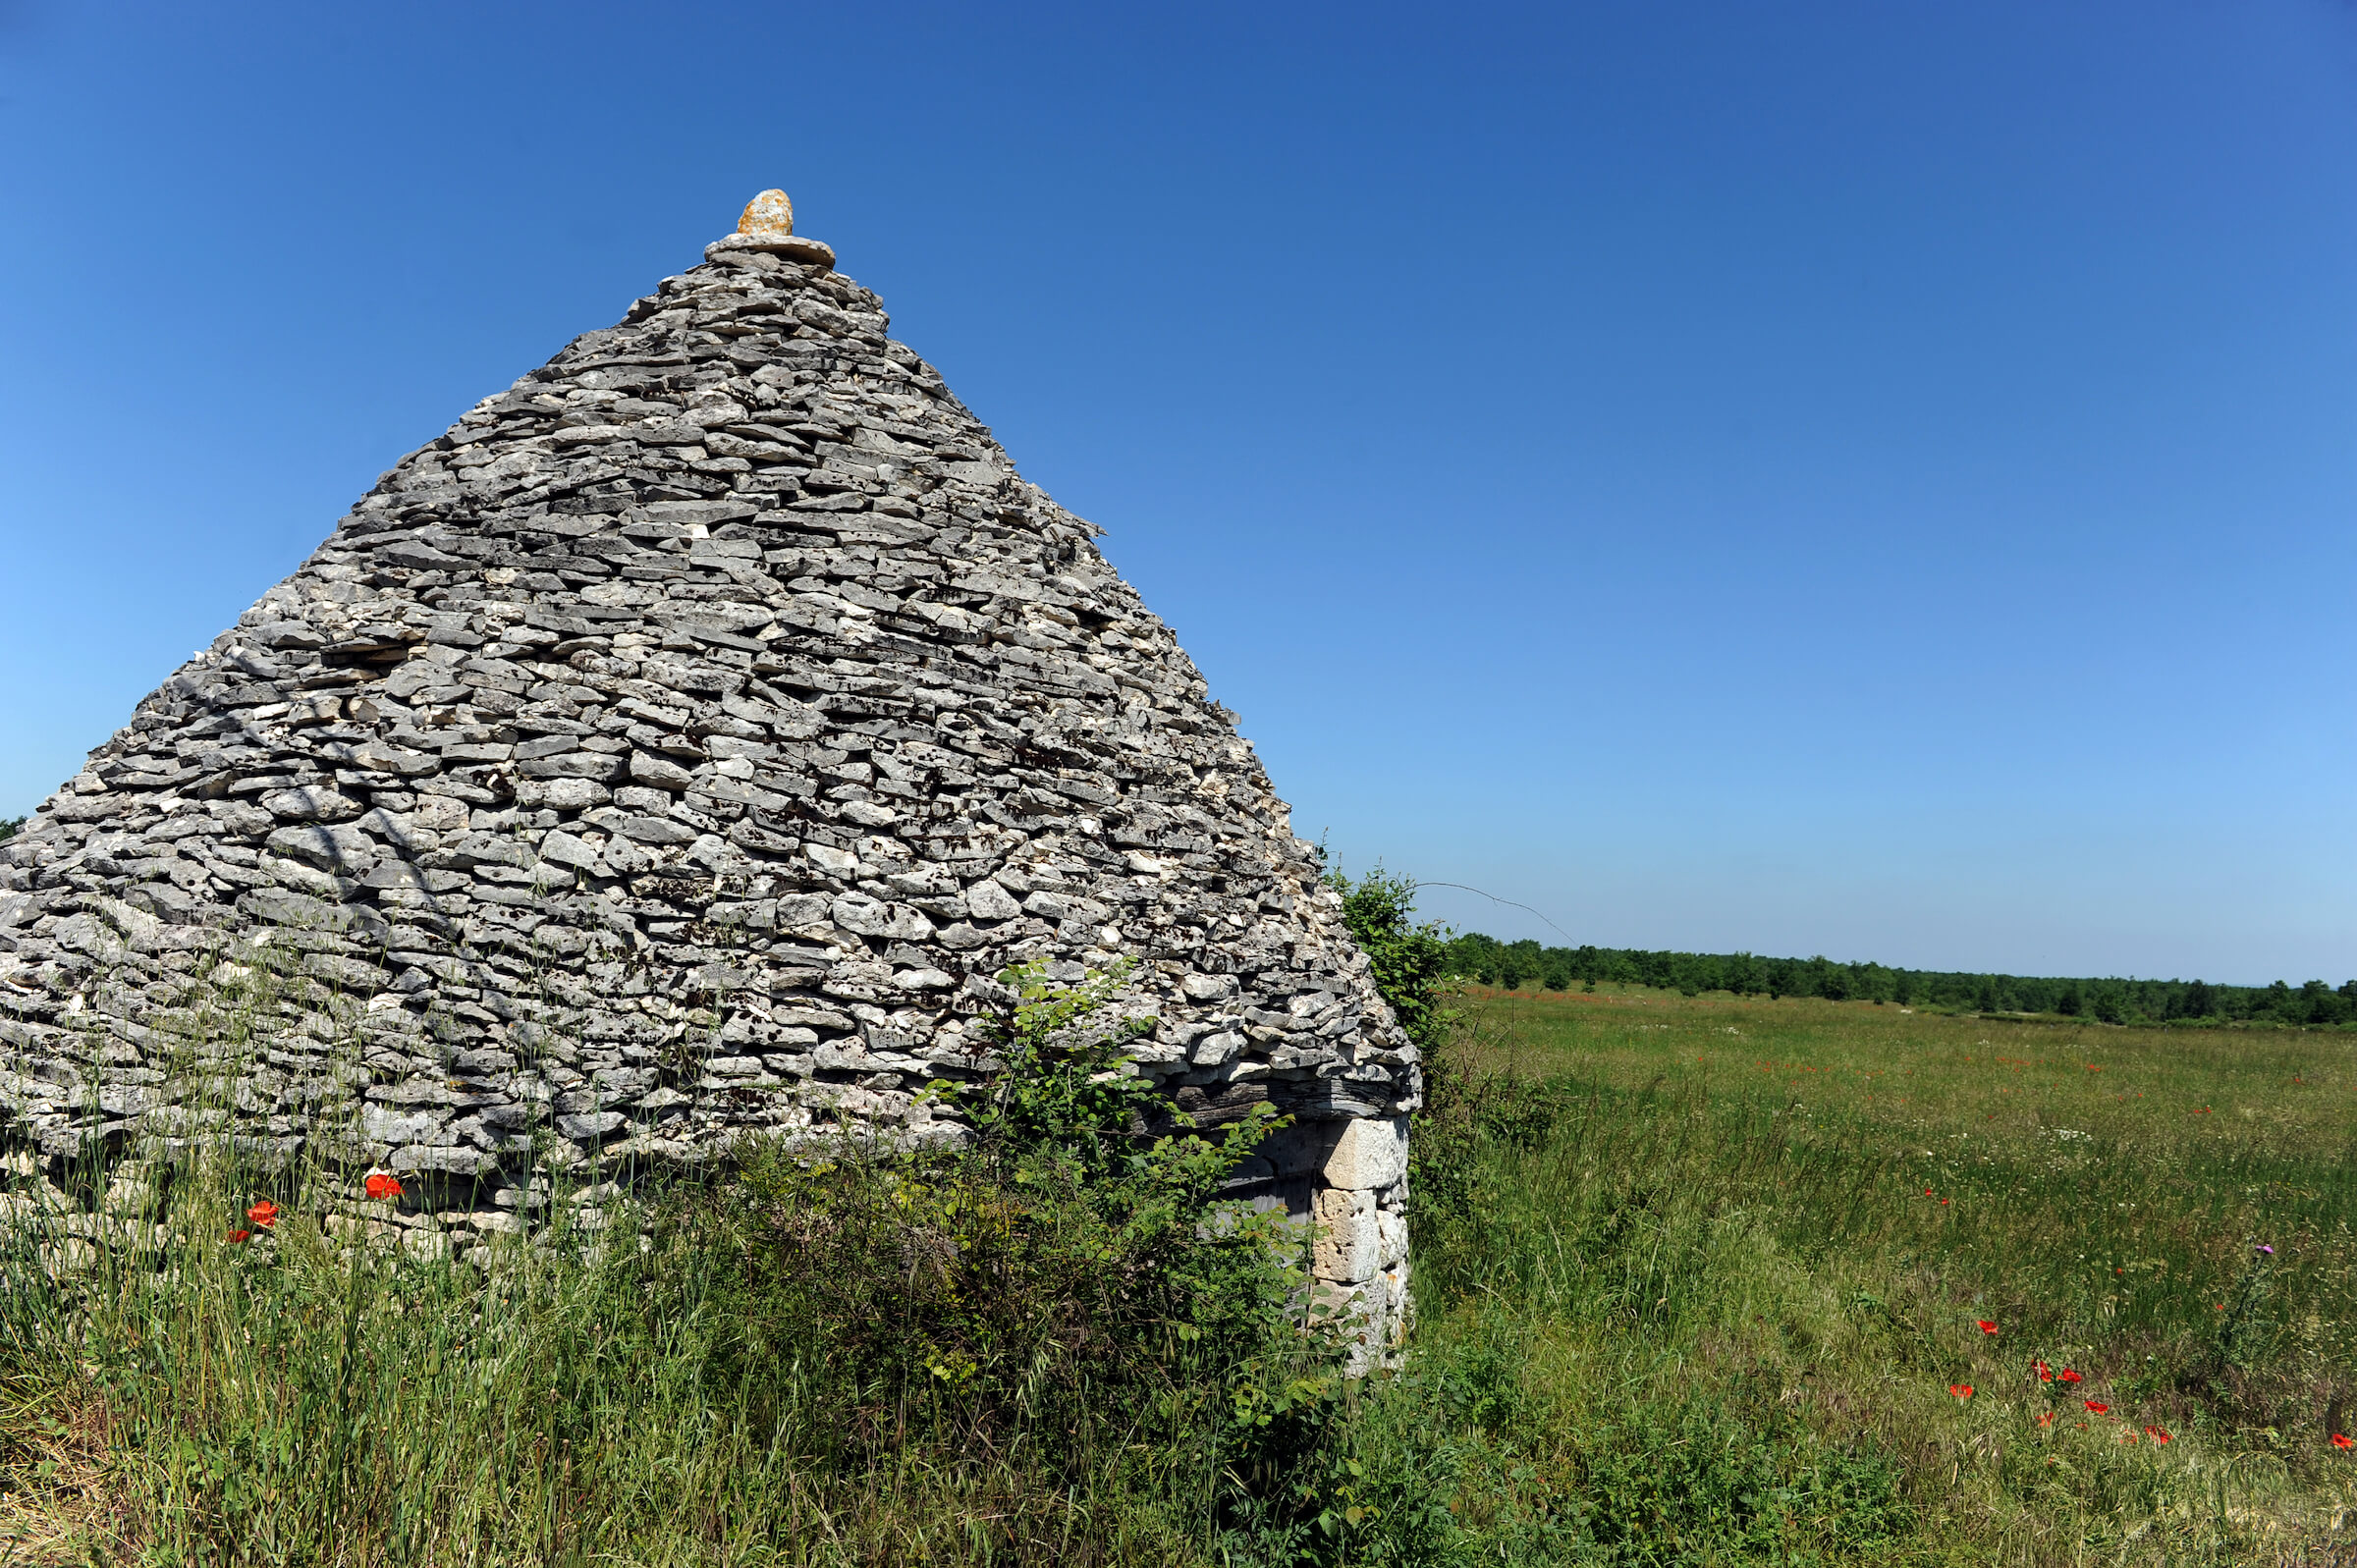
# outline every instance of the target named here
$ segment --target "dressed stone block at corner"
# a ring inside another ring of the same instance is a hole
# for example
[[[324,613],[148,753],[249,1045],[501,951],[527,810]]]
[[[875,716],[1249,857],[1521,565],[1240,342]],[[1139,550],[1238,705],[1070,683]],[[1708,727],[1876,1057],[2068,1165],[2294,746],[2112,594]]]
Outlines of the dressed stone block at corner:
[[[794,234],[791,203],[767,191],[698,265],[476,408],[381,478],[308,561],[156,691],[0,855],[0,1141],[59,1162],[228,1134],[270,1156],[395,1171],[458,1235],[516,1229],[552,1165],[594,1181],[717,1155],[745,1133],[959,1138],[920,1087],[974,1072],[978,1001],[1009,963],[1046,959],[1063,978],[1132,955],[1126,1011],[1156,1020],[1135,1060],[1201,1126],[1270,1104],[1299,1118],[1247,1164],[1237,1195],[1323,1221],[1313,1264],[1331,1298],[1366,1314],[1374,1346],[1396,1333],[1405,1299],[1406,1116],[1419,1106],[1420,1071],[1259,763],[1173,637],[1098,553],[1094,529],[1034,488],[822,243]],[[243,974],[267,958],[289,976],[224,1094],[203,1069],[230,1059],[182,1003],[193,982]]]

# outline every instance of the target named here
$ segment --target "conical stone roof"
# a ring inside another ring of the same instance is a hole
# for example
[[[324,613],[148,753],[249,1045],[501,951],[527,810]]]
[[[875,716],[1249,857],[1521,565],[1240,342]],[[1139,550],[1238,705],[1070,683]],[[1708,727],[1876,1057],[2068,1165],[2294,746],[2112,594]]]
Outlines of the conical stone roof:
[[[1302,1120],[1256,1170],[1267,1193],[1328,1220],[1319,1271],[1353,1288],[1398,1291],[1405,1114],[1418,1103],[1419,1071],[1260,764],[1170,632],[1103,560],[1088,525],[1033,487],[943,382],[770,191],[696,266],[477,407],[382,477],[310,559],[154,692],[0,856],[0,1138],[60,1158],[226,1128],[261,1148],[390,1169],[490,1226],[514,1212],[535,1162],[598,1172],[712,1152],[743,1132],[851,1126],[954,1137],[917,1090],[971,1070],[976,996],[1010,962],[1050,959],[1061,975],[1134,957],[1130,1010],[1159,1020],[1136,1057],[1201,1122],[1267,1100]],[[234,1095],[208,1102],[173,1054],[222,1031],[189,1017],[190,996],[268,953],[292,976],[239,1031],[247,1050]]]

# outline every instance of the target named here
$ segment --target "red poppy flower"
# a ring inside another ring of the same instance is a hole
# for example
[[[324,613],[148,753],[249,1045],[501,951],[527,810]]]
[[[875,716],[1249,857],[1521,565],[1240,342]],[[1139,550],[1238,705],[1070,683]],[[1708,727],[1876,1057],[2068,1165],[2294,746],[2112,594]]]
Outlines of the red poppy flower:
[[[1966,1383],[1951,1383],[1948,1387],[1948,1391],[1954,1396],[1960,1399],[1969,1399],[1973,1397],[1975,1392],[1973,1385]]]
[[[367,1175],[364,1186],[367,1199],[378,1201],[386,1201],[403,1196],[404,1188],[397,1178],[381,1172]]]
[[[2054,1374],[2049,1364],[2041,1358],[2035,1361],[2034,1368],[2039,1379],[2043,1381],[2053,1381]]]
[[[2083,1381],[2083,1376],[2074,1370],[2066,1368],[2059,1376],[2060,1380],[2066,1383],[2077,1383]]]
[[[2133,1443],[2139,1440],[2135,1432],[2123,1430],[2120,1434],[2119,1440],[2123,1443]]]
[[[258,1202],[247,1211],[247,1217],[256,1225],[265,1228],[273,1226],[280,1212],[279,1207],[272,1201],[265,1199]]]
[[[2108,1414],[2110,1407],[2107,1403],[2091,1400],[2083,1400],[2084,1409],[2099,1415]]]
[[[2339,1433],[2335,1433],[2330,1435],[2330,1442],[2337,1448],[2346,1449],[2357,1447],[2357,1440]]]
[[[1999,1325],[1996,1322],[1983,1320],[1976,1320],[1977,1325],[1985,1335],[1996,1335],[1999,1330]]]
[[[249,1239],[250,1233],[247,1229],[239,1228],[228,1231],[227,1240],[232,1243],[245,1243]]]
[[[2051,1427],[2056,1418],[2056,1412],[2049,1411],[2040,1413],[2037,1418],[2037,1423],[2042,1429]]]
[[[1950,1203],[1950,1199],[1943,1197],[1939,1200],[1940,1206],[1948,1206]]]
[[[2172,1435],[2164,1429],[2157,1426],[2148,1425],[2143,1428],[2144,1433],[2158,1444],[2165,1444],[2173,1439]]]
[[[1929,1198],[1934,1196],[1934,1189],[1927,1187],[1924,1191],[1924,1196]]]

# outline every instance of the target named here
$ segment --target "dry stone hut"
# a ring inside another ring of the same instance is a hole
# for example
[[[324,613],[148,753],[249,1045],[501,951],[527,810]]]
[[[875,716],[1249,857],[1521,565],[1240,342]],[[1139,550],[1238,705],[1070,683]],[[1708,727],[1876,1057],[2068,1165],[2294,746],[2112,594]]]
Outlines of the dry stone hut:
[[[773,190],[693,267],[476,408],[381,478],[309,560],[153,693],[0,854],[0,1141],[51,1162],[131,1156],[156,1141],[232,1135],[264,1154],[403,1176],[411,1214],[466,1238],[527,1223],[552,1162],[594,1180],[712,1154],[746,1132],[838,1128],[956,1137],[916,1091],[972,1069],[976,999],[1010,962],[1044,958],[1065,978],[1130,956],[1129,1011],[1157,1020],[1135,1059],[1198,1122],[1217,1123],[1265,1099],[1298,1119],[1251,1167],[1247,1195],[1319,1219],[1316,1271],[1386,1326],[1403,1299],[1405,1115],[1418,1105],[1419,1070],[1260,764],[1176,641],[1095,549],[1092,528],[1031,486],[927,363],[890,337],[878,297],[841,276]],[[187,999],[268,958],[288,977],[241,1038],[232,1093],[207,1093],[230,1047]]]

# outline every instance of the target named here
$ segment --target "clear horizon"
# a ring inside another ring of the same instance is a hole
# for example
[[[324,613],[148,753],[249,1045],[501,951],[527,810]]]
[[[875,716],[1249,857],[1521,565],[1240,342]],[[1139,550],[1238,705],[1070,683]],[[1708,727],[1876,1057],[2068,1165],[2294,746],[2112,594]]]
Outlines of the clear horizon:
[[[158,6],[0,5],[7,374],[0,377],[0,817],[32,810],[176,667],[303,559],[382,468],[697,257],[755,190],[777,185],[1037,484],[1107,530],[1105,553],[1175,630],[1264,758],[1300,833],[1340,862],[1488,889],[1597,946],[1831,957],[1925,969],[2338,983],[2357,973],[2357,657],[2348,635],[2357,534],[2357,12],[2342,3],[1898,9],[1858,2],[1737,14],[1704,6],[1242,9],[675,13],[595,4],[329,16],[264,5],[228,24]],[[1565,941],[1540,919],[1435,889],[1424,912],[1506,940]]]

